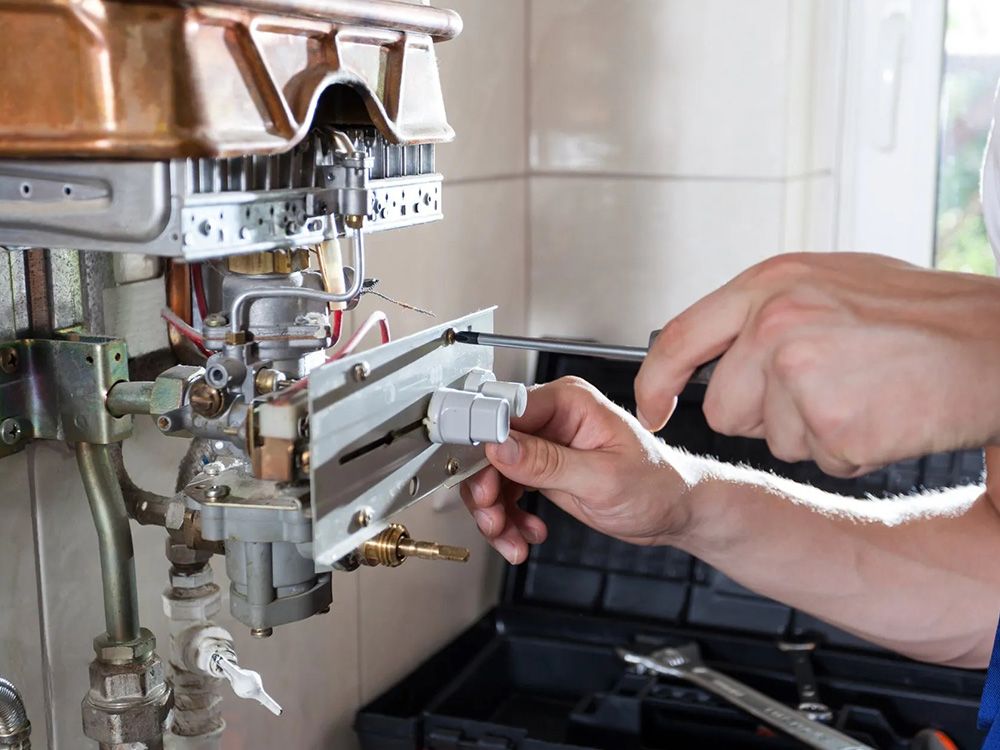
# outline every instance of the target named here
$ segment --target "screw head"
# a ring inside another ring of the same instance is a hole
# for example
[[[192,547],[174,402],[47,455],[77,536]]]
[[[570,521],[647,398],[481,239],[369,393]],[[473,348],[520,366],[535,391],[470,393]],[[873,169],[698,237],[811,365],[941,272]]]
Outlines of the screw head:
[[[372,522],[373,514],[370,508],[361,508],[355,514],[353,520],[355,527],[360,528],[367,527]]]
[[[205,317],[204,322],[205,327],[223,327],[228,324],[228,320],[226,316],[219,313],[212,313]]]
[[[461,470],[461,466],[458,460],[454,458],[449,458],[447,462],[445,467],[446,473],[450,476],[454,476],[458,474]]]
[[[171,429],[173,424],[171,419],[165,415],[162,415],[157,418],[156,422],[157,426],[161,431],[165,432]]]
[[[7,445],[15,445],[20,441],[23,435],[23,430],[17,419],[13,418],[4,419],[0,426],[0,440]]]
[[[19,358],[17,350],[12,347],[5,347],[0,352],[0,370],[7,374],[12,374],[16,372],[19,364]]]
[[[357,363],[353,369],[353,377],[356,382],[362,382],[368,379],[370,375],[370,366],[366,363]]]
[[[222,484],[218,485],[212,485],[205,489],[204,494],[207,500],[218,500],[227,497],[230,493],[230,489],[227,485]]]

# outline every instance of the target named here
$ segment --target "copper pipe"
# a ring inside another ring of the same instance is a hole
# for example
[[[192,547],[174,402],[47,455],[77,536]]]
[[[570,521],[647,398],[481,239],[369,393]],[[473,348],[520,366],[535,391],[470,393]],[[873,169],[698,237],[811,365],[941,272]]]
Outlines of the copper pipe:
[[[186,323],[191,324],[193,319],[193,304],[190,268],[186,263],[169,259],[165,276],[167,287],[167,306]],[[186,339],[172,326],[167,325],[167,330],[171,349],[179,362],[183,364],[202,364],[204,359],[191,342]]]

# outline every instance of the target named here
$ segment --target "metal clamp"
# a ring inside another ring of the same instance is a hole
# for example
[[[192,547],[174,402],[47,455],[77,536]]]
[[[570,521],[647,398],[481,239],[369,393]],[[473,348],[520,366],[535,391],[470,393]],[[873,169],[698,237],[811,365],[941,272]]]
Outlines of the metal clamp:
[[[69,333],[62,339],[26,339],[0,344],[0,457],[22,450],[30,439],[47,439],[105,445],[118,442],[132,434],[132,417],[126,413],[116,417],[106,406],[107,395],[115,384],[128,380],[128,359],[125,342],[115,338]]]

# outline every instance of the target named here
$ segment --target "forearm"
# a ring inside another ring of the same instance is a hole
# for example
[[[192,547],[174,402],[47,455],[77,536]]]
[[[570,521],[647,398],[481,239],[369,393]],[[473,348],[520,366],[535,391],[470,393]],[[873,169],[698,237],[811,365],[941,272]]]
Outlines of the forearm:
[[[684,535],[673,542],[749,588],[811,614],[869,640],[919,659],[962,666],[986,666],[1000,607],[1000,515],[981,487],[967,487],[891,500],[862,500],[833,495],[768,474],[704,459],[676,455],[671,459],[683,462],[692,487],[689,494],[691,513]]]

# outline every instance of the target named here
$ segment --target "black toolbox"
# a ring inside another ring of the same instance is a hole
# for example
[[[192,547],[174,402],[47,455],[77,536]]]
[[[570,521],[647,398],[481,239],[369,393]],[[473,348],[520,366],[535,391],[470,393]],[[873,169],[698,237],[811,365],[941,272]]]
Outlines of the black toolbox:
[[[501,604],[402,681],[359,711],[355,724],[363,750],[686,750],[690,748],[798,748],[804,745],[777,734],[730,704],[679,680],[639,675],[617,658],[615,646],[697,643],[709,665],[793,707],[799,702],[790,656],[778,648],[779,639],[817,642],[812,658],[821,698],[834,712],[833,726],[872,746],[887,750],[915,749],[914,735],[928,727],[944,731],[960,750],[978,749],[983,736],[975,724],[984,673],[928,665],[901,658],[774,601],[757,596],[696,559],[671,548],[638,548],[593,532],[536,495],[524,501],[545,519],[551,532],[546,543],[533,549],[526,564],[507,570]],[[728,438],[713,433],[705,423],[700,407],[705,387],[690,385],[662,436],[672,444],[729,461],[738,461],[845,494],[887,496],[912,490],[979,481],[983,469],[981,452],[941,454],[898,464],[853,481],[824,476],[813,463],[783,464],[772,457],[762,441]],[[537,380],[542,383],[569,374],[585,378],[626,408],[634,408],[632,385],[637,365],[566,356],[540,355]]]

